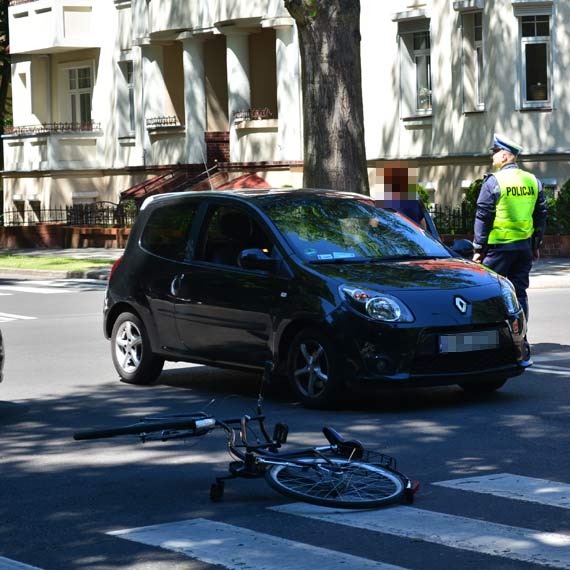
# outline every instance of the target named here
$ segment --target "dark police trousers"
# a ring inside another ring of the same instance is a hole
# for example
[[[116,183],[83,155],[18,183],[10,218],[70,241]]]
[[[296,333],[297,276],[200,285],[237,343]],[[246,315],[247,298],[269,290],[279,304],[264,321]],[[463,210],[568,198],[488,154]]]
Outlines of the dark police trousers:
[[[532,267],[532,253],[530,248],[512,250],[508,249],[496,248],[490,246],[482,262],[486,266],[503,276],[508,278],[514,286],[517,297],[528,322],[528,305],[527,290],[529,286],[529,274]]]

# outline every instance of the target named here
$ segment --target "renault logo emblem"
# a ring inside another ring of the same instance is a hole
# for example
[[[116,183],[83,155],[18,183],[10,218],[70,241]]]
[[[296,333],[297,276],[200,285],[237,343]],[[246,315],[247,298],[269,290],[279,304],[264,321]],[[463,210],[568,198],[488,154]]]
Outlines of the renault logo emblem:
[[[468,303],[462,298],[458,296],[457,295],[454,299],[454,303],[457,309],[463,314],[465,314],[467,310]]]

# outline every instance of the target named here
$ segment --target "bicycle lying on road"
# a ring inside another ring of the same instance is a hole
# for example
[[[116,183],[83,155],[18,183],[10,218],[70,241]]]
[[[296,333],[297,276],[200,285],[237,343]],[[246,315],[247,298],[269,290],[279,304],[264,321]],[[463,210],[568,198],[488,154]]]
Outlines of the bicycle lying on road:
[[[399,502],[411,503],[419,484],[396,470],[396,460],[384,454],[368,450],[357,440],[347,440],[331,427],[323,426],[323,433],[329,445],[294,450],[288,452],[278,451],[287,440],[288,426],[282,423],[275,424],[273,435],[269,436],[262,411],[262,397],[260,392],[255,416],[244,415],[238,418],[218,419],[204,412],[176,415],[146,417],[133,424],[109,429],[81,431],[74,434],[74,440],[91,440],[126,435],[137,435],[143,441],[163,441],[201,437],[212,431],[222,429],[226,433],[229,453],[234,460],[230,462],[228,476],[217,477],[210,490],[210,498],[215,501],[223,497],[225,480],[240,477],[251,478],[264,477],[270,486],[285,496],[313,504],[337,508],[375,508]]]

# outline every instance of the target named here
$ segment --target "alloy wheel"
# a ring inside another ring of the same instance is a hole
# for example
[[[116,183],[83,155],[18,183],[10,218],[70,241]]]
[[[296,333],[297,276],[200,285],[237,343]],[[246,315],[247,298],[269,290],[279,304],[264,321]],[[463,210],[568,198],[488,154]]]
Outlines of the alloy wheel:
[[[131,321],[126,321],[120,325],[117,332],[115,346],[116,359],[119,364],[126,374],[131,374],[137,370],[141,362],[143,347],[142,336],[138,327]]]
[[[317,340],[306,340],[300,344],[295,358],[294,379],[295,383],[300,393],[309,398],[318,398],[326,389],[328,380],[329,366],[328,357],[325,349]]]

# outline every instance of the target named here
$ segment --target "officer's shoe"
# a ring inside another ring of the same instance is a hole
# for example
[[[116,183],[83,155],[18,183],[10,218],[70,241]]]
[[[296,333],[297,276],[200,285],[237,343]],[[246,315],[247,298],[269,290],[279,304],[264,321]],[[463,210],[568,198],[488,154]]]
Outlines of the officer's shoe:
[[[526,337],[525,336],[523,343],[523,360],[526,361],[530,361],[531,359],[531,348],[529,343]]]

